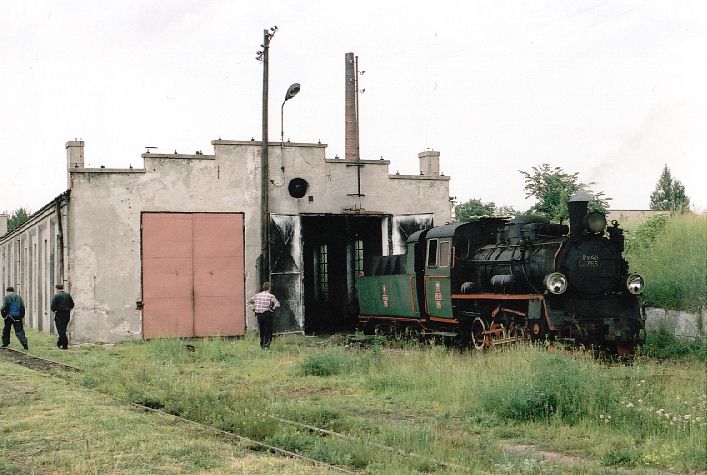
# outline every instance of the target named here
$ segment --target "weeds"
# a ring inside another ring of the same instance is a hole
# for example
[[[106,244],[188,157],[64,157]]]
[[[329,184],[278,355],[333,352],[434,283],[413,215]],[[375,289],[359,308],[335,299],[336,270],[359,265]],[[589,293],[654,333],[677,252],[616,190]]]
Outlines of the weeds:
[[[626,257],[630,264],[632,271],[642,274],[646,280],[646,288],[643,298],[646,305],[669,309],[681,309],[689,311],[700,312],[707,304],[707,239],[707,216],[703,215],[685,214],[672,217],[661,215],[652,217],[632,231],[626,243]]]
[[[128,343],[110,348],[93,347],[72,352],[73,363],[86,369],[86,373],[66,376],[125,400],[135,401],[262,441],[270,441],[315,458],[374,473],[406,473],[442,470],[432,459],[463,465],[477,472],[527,470],[530,474],[555,470],[548,466],[505,456],[501,446],[510,441],[573,454],[615,467],[676,467],[682,470],[704,470],[706,403],[704,365],[690,358],[678,362],[670,359],[660,362],[639,357],[630,365],[608,365],[579,354],[525,344],[483,353],[464,353],[436,345],[360,348],[329,346],[322,339],[276,338],[269,353],[260,349],[254,336],[238,340],[170,340]],[[328,436],[277,420],[269,415],[333,430],[347,435],[350,439]],[[401,452],[421,454],[420,459],[372,447],[373,443],[388,445]],[[584,469],[572,468],[567,471],[582,474]],[[47,347],[54,343],[47,336]]]
[[[690,341],[683,341],[676,339],[674,335],[665,328],[661,328],[658,332],[647,332],[645,344],[641,349],[641,355],[663,359],[675,359],[694,358],[704,363],[707,363],[707,344],[704,340]]]

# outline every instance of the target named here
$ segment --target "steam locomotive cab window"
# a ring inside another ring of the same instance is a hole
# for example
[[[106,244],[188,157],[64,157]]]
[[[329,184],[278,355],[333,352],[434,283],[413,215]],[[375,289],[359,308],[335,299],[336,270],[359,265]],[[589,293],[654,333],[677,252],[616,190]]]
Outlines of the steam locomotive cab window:
[[[439,245],[439,267],[448,267],[450,260],[450,241],[442,241]]]
[[[428,239],[427,258],[427,267],[437,267],[437,247],[438,243],[437,239]]]

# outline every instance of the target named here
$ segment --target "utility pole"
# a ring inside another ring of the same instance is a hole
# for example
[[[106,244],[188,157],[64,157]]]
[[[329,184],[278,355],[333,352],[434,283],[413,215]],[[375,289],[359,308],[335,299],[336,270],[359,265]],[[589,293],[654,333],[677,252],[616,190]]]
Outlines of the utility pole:
[[[268,148],[269,144],[268,131],[268,97],[269,75],[269,51],[270,41],[277,31],[277,26],[274,26],[269,29],[264,30],[264,40],[261,46],[262,50],[257,52],[257,59],[263,63],[262,119],[261,166],[261,248],[260,265],[261,283],[269,281],[270,267],[269,244],[270,246],[269,231],[269,204],[268,200],[269,190],[269,163]]]

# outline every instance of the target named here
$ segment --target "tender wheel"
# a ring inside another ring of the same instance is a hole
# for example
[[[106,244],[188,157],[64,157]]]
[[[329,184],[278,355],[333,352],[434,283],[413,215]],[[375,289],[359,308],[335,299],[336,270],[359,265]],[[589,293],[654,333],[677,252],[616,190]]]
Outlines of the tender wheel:
[[[547,335],[547,327],[545,321],[541,319],[536,320],[529,321],[529,326],[531,341],[537,341],[544,340]]]
[[[486,336],[484,333],[486,330],[486,325],[481,317],[476,317],[472,323],[471,330],[471,339],[475,349],[481,350],[485,347],[487,343]]]

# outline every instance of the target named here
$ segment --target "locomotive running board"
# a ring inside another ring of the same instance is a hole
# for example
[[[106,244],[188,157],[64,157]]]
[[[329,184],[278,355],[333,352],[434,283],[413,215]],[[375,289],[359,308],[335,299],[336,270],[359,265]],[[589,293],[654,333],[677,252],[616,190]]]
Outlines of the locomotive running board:
[[[464,299],[487,300],[544,300],[544,296],[537,294],[519,294],[515,295],[487,293],[483,293],[479,294],[452,294],[451,299]]]

